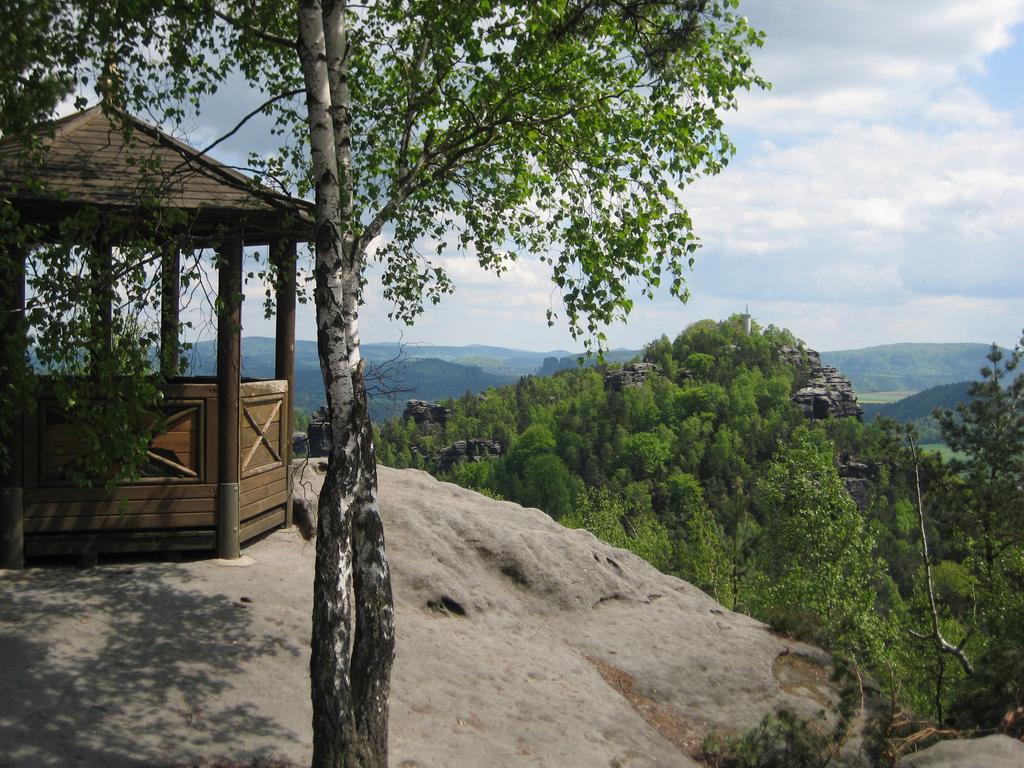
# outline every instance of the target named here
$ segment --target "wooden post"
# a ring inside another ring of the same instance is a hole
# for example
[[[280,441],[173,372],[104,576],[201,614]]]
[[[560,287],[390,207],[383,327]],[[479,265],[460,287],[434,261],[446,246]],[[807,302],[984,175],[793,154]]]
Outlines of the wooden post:
[[[178,243],[167,243],[161,252],[161,316],[160,339],[160,363],[161,373],[166,380],[178,375],[180,351],[179,336],[180,312],[180,272],[181,252]]]
[[[113,269],[113,248],[108,240],[100,240],[95,243],[89,256],[89,262],[91,287],[98,303],[96,315],[94,319],[98,327],[97,352],[101,351],[104,356],[109,358],[113,348],[113,312],[114,290],[112,273]]]
[[[293,522],[292,490],[293,482],[291,469],[292,449],[292,435],[294,428],[295,345],[296,273],[296,242],[292,240],[279,240],[271,243],[270,248],[271,257],[277,266],[278,278],[276,296],[275,379],[287,381],[286,410],[281,419],[284,442],[282,454],[287,474],[287,495],[285,525],[290,527]]]
[[[18,409],[11,409],[16,415],[10,413],[5,415],[15,419],[9,444],[9,467],[0,480],[0,569],[19,569],[23,567],[24,557],[24,510],[23,503],[24,469],[23,431],[21,427],[22,418]],[[12,355],[14,350],[23,350],[23,344],[13,340],[15,335],[24,333],[23,323],[25,306],[25,257],[23,252],[10,252],[11,270],[3,290],[5,300],[2,305],[4,316],[2,327],[5,354]]]
[[[218,250],[218,304],[220,308],[217,332],[218,434],[218,553],[221,558],[237,558],[240,554],[239,531],[240,430],[241,324],[243,241],[237,237],[227,237]]]

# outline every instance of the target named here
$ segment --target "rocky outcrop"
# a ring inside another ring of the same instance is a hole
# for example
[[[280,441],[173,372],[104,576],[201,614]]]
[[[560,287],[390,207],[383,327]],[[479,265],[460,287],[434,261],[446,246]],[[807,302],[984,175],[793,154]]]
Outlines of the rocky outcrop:
[[[397,647],[390,694],[390,765],[411,768],[478,768],[482,766],[545,766],[561,768],[706,768],[703,739],[741,734],[783,708],[811,721],[812,732],[829,733],[836,723],[840,691],[827,653],[772,632],[766,625],[725,608],[697,589],[582,531],[565,529],[541,511],[497,501],[418,472],[379,467],[381,510],[393,583]],[[128,765],[311,765],[312,745],[309,648],[316,549],[288,528],[255,539],[237,560],[192,559],[173,564],[136,560],[83,570],[41,567],[2,573],[0,613],[5,661],[0,667],[0,754],[7,765],[94,768]],[[1018,768],[1024,763],[1024,743],[999,735],[940,744],[904,758],[900,765],[928,768],[975,766]],[[846,718],[854,731],[827,763],[838,768],[873,765],[859,747],[877,702],[887,717],[890,705],[869,695],[867,712]],[[296,505],[312,515],[324,478],[323,461],[294,464]]]
[[[1019,768],[1024,765],[1024,742],[999,734],[994,734],[975,739],[969,739],[942,741],[926,749],[907,756],[898,763],[901,768],[963,768],[970,766],[989,768]]]
[[[658,375],[658,368],[654,363],[639,362],[624,365],[621,369],[607,372],[604,376],[604,385],[606,389],[620,391],[626,388],[640,387],[649,378]]]
[[[782,346],[778,352],[778,356],[781,361],[795,368],[814,367],[819,367],[822,365],[819,353],[813,349],[807,348],[799,348],[788,346]]]
[[[309,457],[320,457],[329,455],[333,444],[333,434],[328,411],[326,407],[321,407],[313,416],[307,428],[307,449]]]
[[[806,418],[815,419],[853,417],[861,420],[863,413],[851,384],[837,369],[829,366],[814,366],[810,370],[806,384],[793,395],[793,401],[801,408]]]
[[[862,418],[863,410],[859,405],[856,394],[849,380],[833,367],[822,365],[819,353],[813,349],[784,346],[777,351],[779,359],[797,369],[804,382],[791,399],[800,407],[805,417],[809,419],[842,418],[847,417]]]
[[[419,428],[421,432],[429,434],[435,433],[444,428],[453,411],[439,404],[420,400],[409,400],[403,412],[403,420],[413,419]]]
[[[778,351],[779,359],[797,369],[799,376],[805,376],[805,383],[791,398],[797,404],[807,419],[818,419],[852,417],[861,419],[864,411],[859,405],[856,394],[849,380],[833,367],[822,365],[819,353],[814,349],[783,346]],[[843,456],[839,462],[839,473],[848,493],[862,512],[866,510],[871,500],[873,469],[850,456]]]
[[[500,441],[483,438],[469,438],[464,440],[460,440],[441,450],[438,459],[438,471],[447,471],[456,464],[466,461],[471,461],[475,462],[487,459],[500,457],[503,453],[503,447]]]
[[[849,456],[845,456],[840,459],[838,473],[844,484],[848,493],[862,512],[868,508],[873,487],[872,480],[874,476],[874,468]]]
[[[859,405],[856,394],[849,380],[833,367],[822,365],[820,354],[815,350],[805,347],[781,346],[777,354],[779,359],[797,370],[804,383],[791,398],[800,407],[805,417],[809,419],[841,418],[851,416],[861,420],[864,411]]]
[[[700,768],[704,738],[711,734],[740,733],[756,726],[764,716],[786,708],[826,732],[835,724],[840,691],[833,679],[831,659],[822,651],[776,634],[760,622],[728,610],[691,585],[660,572],[630,553],[608,546],[585,531],[565,529],[541,511],[490,499],[414,470],[380,469],[380,501],[394,583],[398,648],[392,686],[392,750],[397,764],[452,768],[515,765],[512,755],[526,756],[525,762],[570,768],[605,766]],[[829,765],[867,766],[856,731]]]

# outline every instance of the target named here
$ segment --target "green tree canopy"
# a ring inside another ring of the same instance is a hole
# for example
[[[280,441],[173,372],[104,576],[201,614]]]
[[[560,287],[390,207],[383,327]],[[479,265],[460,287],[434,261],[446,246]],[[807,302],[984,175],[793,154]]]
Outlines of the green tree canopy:
[[[794,609],[815,614],[832,635],[831,640],[846,652],[861,648],[879,652],[878,617],[875,609],[876,589],[883,568],[874,551],[874,538],[838,476],[832,443],[814,439],[807,428],[797,428],[789,445],[781,446],[757,489],[764,518],[762,607]]]

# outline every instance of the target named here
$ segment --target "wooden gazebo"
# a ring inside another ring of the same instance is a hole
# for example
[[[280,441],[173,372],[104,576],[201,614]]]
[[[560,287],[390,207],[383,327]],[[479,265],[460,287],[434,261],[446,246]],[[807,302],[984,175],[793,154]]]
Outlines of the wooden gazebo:
[[[71,485],[64,469],[75,453],[75,429],[43,382],[35,407],[14,430],[10,469],[0,480],[0,568],[21,568],[25,556],[140,551],[208,550],[226,558],[238,557],[241,543],[274,527],[290,523],[290,461],[293,412],[296,243],[312,239],[310,204],[272,191],[136,118],[98,105],[39,129],[45,155],[30,171],[37,184],[25,185],[20,147],[9,141],[0,143],[0,192],[17,210],[22,220],[54,234],[62,219],[88,209],[129,222],[127,230],[152,235],[146,219],[155,201],[161,210],[175,210],[173,231],[161,225],[161,350],[164,373],[164,430],[148,446],[149,463],[138,480],[112,489]],[[219,258],[216,378],[173,377],[179,350],[180,261],[183,249],[216,248]],[[278,266],[275,380],[260,381],[240,379],[243,247],[266,245]],[[25,308],[25,254],[10,254],[22,266],[20,278],[0,288],[5,297],[3,337],[8,340]],[[100,238],[83,244],[102,264],[120,244]]]

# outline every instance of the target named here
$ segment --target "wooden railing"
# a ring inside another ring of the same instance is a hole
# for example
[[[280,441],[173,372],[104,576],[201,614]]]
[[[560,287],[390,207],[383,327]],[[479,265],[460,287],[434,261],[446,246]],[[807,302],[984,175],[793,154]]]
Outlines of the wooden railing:
[[[25,551],[28,555],[132,550],[215,549],[218,519],[217,386],[208,380],[180,381],[165,386],[164,431],[153,439],[147,450],[148,461],[138,479],[112,488],[75,486],[67,472],[76,455],[74,427],[52,398],[41,397],[36,412],[26,417],[23,432],[25,463],[24,510]],[[241,384],[239,537],[242,542],[284,522],[288,493],[286,466],[288,432],[287,428],[287,381],[260,381]]]
[[[240,446],[241,474],[239,505],[240,540],[244,541],[284,522],[284,511],[288,498],[287,473],[285,462],[290,435],[284,427],[287,422],[287,381],[243,382],[240,393],[242,417],[240,421]]]

